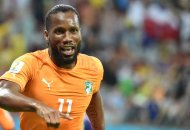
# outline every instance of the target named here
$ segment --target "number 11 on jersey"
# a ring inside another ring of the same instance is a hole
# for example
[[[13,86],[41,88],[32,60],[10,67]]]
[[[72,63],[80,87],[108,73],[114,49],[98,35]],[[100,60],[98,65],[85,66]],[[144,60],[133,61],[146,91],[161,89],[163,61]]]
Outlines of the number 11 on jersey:
[[[70,116],[69,115],[71,111],[72,105],[72,100],[71,99],[67,99],[66,101],[68,105],[66,115]],[[60,103],[59,107],[59,111],[62,112],[65,100],[63,98],[59,98],[58,101]]]

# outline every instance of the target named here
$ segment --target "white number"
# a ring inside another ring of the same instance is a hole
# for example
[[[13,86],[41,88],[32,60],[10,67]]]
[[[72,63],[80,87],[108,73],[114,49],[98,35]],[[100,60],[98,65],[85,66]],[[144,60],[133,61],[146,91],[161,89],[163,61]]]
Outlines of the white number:
[[[58,102],[60,102],[59,109],[60,112],[62,112],[63,107],[64,103],[64,99],[60,98],[59,97]]]
[[[66,114],[69,115],[71,111],[72,104],[72,100],[71,99],[67,99],[66,101],[68,104],[67,110]],[[61,112],[62,112],[64,104],[64,99],[63,98],[59,98],[58,101],[59,103],[60,101],[59,110]]]
[[[71,99],[67,99],[68,106],[67,111],[67,113],[65,114],[69,115],[71,111],[72,101]]]

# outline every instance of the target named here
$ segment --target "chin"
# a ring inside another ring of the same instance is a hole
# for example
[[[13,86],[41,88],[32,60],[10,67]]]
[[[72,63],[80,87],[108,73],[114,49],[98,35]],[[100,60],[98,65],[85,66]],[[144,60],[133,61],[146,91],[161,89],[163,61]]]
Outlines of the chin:
[[[75,60],[75,59],[64,59],[63,62],[65,64],[71,64],[76,61]]]
[[[77,55],[74,55],[74,56],[66,58],[63,58],[63,63],[66,64],[70,64],[74,63],[77,59]]]

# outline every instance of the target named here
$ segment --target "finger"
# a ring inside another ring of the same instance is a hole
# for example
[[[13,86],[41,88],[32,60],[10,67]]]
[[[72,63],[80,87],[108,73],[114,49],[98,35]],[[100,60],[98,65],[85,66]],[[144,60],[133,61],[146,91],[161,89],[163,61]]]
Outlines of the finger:
[[[56,128],[59,128],[60,124],[56,124],[52,127]]]
[[[59,128],[60,124],[55,124],[47,123],[47,125],[48,127]]]
[[[63,113],[59,113],[59,117],[62,118],[69,119],[67,120],[72,120],[73,118],[72,117],[68,115]]]
[[[47,127],[59,128],[60,124],[57,124],[47,123]]]
[[[50,121],[51,119],[52,124],[60,124],[60,118],[58,112],[54,111],[56,112],[53,112],[53,113],[49,115],[50,117]]]
[[[44,115],[43,117],[48,127],[50,127],[51,121],[50,123],[50,119],[48,115]]]
[[[53,114],[49,114],[50,122],[52,124],[56,124],[54,117],[54,115]]]
[[[56,112],[55,115],[54,119],[55,117],[55,120],[56,124],[60,124],[60,121],[59,112]]]
[[[50,126],[56,128],[58,128],[60,124],[60,120],[59,116],[57,112],[53,112],[49,114],[50,122]]]

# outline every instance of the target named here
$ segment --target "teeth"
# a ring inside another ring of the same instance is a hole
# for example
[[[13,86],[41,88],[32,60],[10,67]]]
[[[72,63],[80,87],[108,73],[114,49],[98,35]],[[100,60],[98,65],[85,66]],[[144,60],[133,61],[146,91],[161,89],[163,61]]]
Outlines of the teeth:
[[[73,48],[71,47],[64,47],[63,50],[71,50]]]

